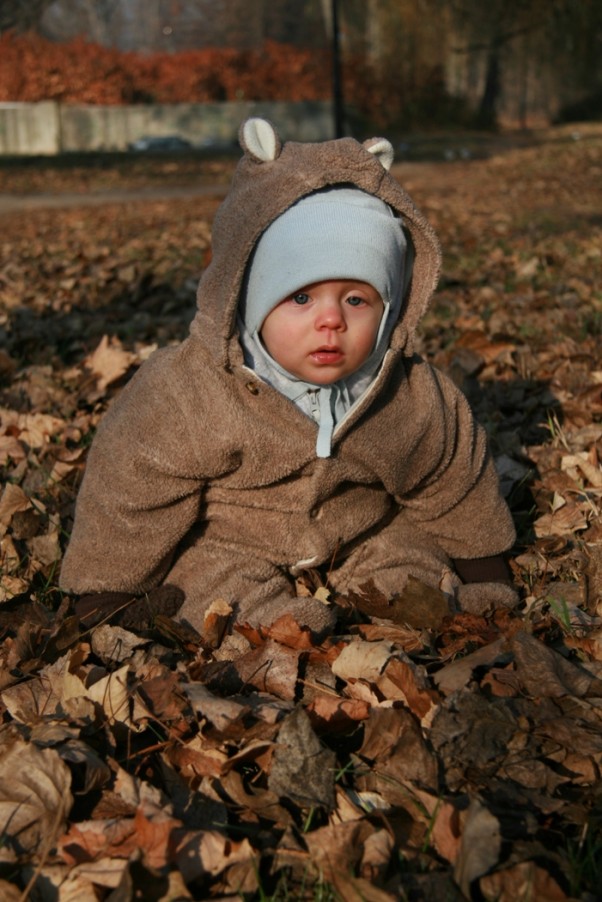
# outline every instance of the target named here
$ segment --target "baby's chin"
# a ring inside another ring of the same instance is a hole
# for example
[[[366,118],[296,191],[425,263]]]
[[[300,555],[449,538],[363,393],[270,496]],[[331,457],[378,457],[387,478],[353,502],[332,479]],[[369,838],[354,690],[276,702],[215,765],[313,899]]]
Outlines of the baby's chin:
[[[312,371],[312,372],[305,373],[291,374],[308,383],[319,386],[324,387],[331,385],[338,381],[346,376],[336,372],[324,373]]]

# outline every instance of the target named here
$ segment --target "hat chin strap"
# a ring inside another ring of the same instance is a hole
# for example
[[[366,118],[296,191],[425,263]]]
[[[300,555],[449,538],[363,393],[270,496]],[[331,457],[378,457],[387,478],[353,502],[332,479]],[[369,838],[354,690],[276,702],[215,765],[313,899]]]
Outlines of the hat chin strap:
[[[316,454],[318,458],[328,458],[331,454],[331,442],[335,424],[332,409],[332,404],[333,386],[330,385],[326,386],[321,386],[318,393],[320,418],[316,446]],[[335,386],[334,390],[338,391]]]

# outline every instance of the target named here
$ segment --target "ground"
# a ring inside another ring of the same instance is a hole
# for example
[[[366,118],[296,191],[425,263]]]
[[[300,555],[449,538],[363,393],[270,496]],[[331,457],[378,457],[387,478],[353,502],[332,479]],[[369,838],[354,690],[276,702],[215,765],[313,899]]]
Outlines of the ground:
[[[339,606],[338,631],[319,646],[289,618],[267,631],[244,630],[252,649],[234,664],[219,659],[228,599],[216,604],[201,635],[189,633],[145,599],[97,623],[57,590],[57,574],[90,441],[107,405],[154,347],[182,339],[193,314],[196,283],[210,256],[211,221],[235,160],[153,158],[0,165],[0,457],[4,487],[0,500],[0,746],[0,893],[3,899],[257,899],[434,900],[599,899],[602,807],[602,516],[602,127],[551,129],[544,135],[480,142],[456,136],[430,144],[428,162],[411,146],[393,171],[435,225],[445,250],[441,283],[421,332],[422,351],[461,385],[486,428],[519,533],[511,564],[521,602],[518,610],[451,616],[438,598],[417,583],[400,599],[334,598],[312,581],[298,588]]]

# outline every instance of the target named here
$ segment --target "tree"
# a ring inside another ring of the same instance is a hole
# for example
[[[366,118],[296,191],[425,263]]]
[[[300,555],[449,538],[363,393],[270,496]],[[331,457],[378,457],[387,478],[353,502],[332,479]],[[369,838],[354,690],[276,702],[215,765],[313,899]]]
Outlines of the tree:
[[[534,96],[531,102],[541,113],[553,116],[563,102],[580,96],[602,94],[602,6],[598,0],[489,0],[485,3],[480,0],[441,0],[441,5],[451,9],[453,34],[452,51],[456,59],[464,57],[465,63],[461,91],[471,93],[471,78],[480,85],[475,117],[477,124],[486,127],[495,127],[502,102],[508,115],[510,103],[516,104],[512,117],[526,123],[529,102],[527,95],[529,88]]]
[[[28,0],[24,2],[20,0],[0,0],[0,33],[13,29],[18,32],[24,32],[36,28],[47,8],[52,4],[54,0]]]
[[[476,124],[487,129],[497,125],[498,107],[504,79],[503,69],[506,48],[520,36],[542,29],[545,21],[539,0],[488,0],[487,4],[479,0],[460,0],[451,4],[452,19],[459,41],[453,52],[479,57],[484,63],[482,90],[476,114]]]

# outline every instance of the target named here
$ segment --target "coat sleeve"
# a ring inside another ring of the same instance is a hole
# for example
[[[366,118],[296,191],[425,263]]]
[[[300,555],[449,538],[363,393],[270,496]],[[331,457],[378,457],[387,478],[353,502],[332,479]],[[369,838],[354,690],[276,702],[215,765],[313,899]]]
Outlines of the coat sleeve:
[[[515,542],[515,531],[510,511],[500,492],[498,478],[483,427],[476,421],[465,397],[447,377],[435,370],[431,370],[432,377],[428,390],[421,389],[431,408],[430,428],[425,430],[418,455],[429,465],[424,467],[420,481],[401,501],[408,515],[430,534],[451,558],[470,560],[489,557],[508,550]]]
[[[63,563],[60,580],[61,588],[80,594],[106,591],[147,592],[159,583],[167,571],[176,546],[199,517],[203,486],[202,470],[189,435],[186,419],[169,381],[161,378],[161,367],[145,364],[105,415],[91,448],[82,485],[77,500],[73,530]]]

